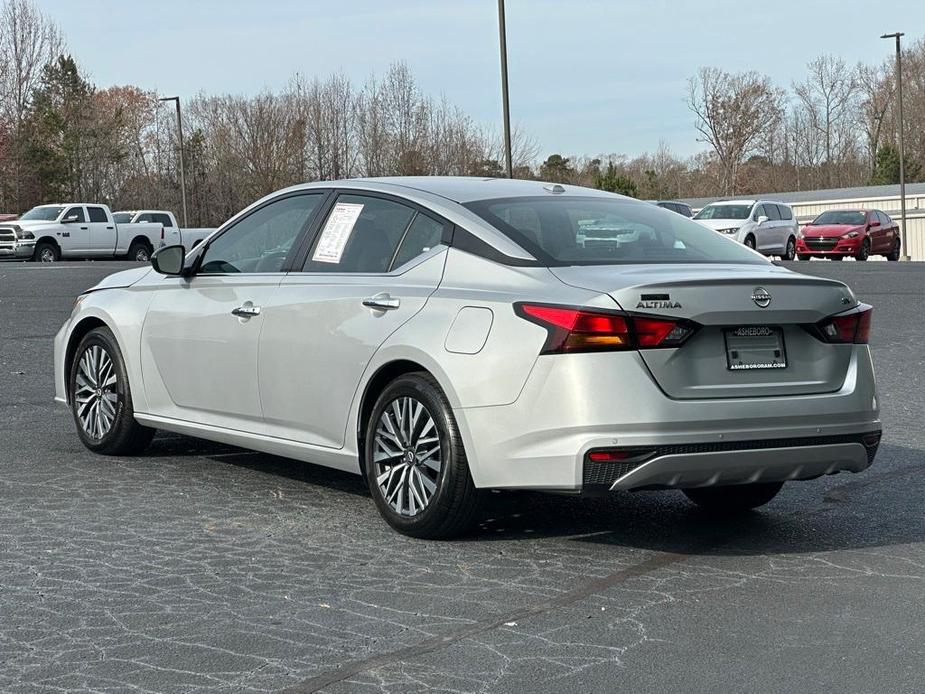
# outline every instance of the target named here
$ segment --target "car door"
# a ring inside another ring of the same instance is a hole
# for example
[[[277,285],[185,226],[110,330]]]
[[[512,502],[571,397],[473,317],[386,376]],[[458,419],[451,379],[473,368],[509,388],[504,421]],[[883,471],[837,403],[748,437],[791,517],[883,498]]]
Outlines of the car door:
[[[765,212],[769,219],[766,223],[768,239],[768,249],[771,254],[780,255],[785,252],[785,228],[780,211],[777,205],[773,203],[764,203]]]
[[[755,205],[751,218],[754,223],[754,233],[756,240],[756,249],[767,254],[772,248],[772,244],[771,240],[773,236],[771,226],[770,216],[764,204]],[[758,221],[761,216],[767,217],[769,219],[760,224]]]
[[[891,249],[893,241],[893,222],[886,214],[878,210],[871,214],[872,219],[875,215],[880,226],[872,227],[870,232],[871,240],[871,253],[886,253]]]
[[[117,236],[116,227],[109,217],[105,209],[99,206],[91,206],[86,207],[90,232],[90,244],[93,255],[111,255],[115,252]]]
[[[202,253],[192,277],[165,277],[155,290],[144,321],[141,345],[144,384],[151,414],[250,432],[262,431],[262,416],[257,383],[258,341],[264,325],[264,311],[284,275],[283,268],[325,197],[323,192],[287,194],[273,199],[253,209],[219,233]]]
[[[420,310],[441,281],[446,253],[442,240],[449,226],[427,211],[398,199],[369,192],[339,192],[307,252],[301,271],[287,274],[266,312],[264,332],[261,336],[259,370],[260,393],[269,435],[314,445],[342,448],[350,407],[362,376],[373,355],[385,339]]]
[[[71,206],[64,213],[61,218],[63,225],[62,231],[56,232],[61,238],[62,256],[73,254],[86,255],[92,253],[92,247],[90,230],[85,211],[83,206]]]

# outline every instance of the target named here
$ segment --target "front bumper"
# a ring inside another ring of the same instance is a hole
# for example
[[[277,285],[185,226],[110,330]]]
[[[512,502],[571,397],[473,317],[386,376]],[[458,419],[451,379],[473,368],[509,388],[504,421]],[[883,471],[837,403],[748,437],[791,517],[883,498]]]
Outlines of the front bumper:
[[[683,400],[670,398],[655,384],[640,355],[634,352],[540,356],[519,398],[509,406],[462,408],[455,411],[476,486],[492,488],[522,488],[577,491],[589,487],[623,489],[658,487],[687,487],[810,478],[841,471],[859,472],[869,466],[877,446],[866,447],[861,437],[882,431],[869,349],[866,345],[855,346],[844,383],[837,391],[810,395]],[[612,466],[607,473],[589,479],[588,452],[612,448],[656,451],[638,463],[597,463]]]
[[[0,259],[14,259],[23,260],[30,259],[34,253],[34,242],[19,242],[9,245],[5,244],[0,247]]]

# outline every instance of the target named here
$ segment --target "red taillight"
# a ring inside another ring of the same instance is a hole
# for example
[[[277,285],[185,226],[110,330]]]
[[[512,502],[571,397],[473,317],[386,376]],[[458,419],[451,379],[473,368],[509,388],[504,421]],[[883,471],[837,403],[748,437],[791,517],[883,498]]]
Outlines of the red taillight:
[[[549,335],[541,353],[625,350],[679,346],[696,330],[696,326],[688,321],[637,316],[615,312],[593,311],[576,308],[550,305],[519,303],[514,308],[518,315],[547,329]]]
[[[873,308],[867,304],[862,304],[850,312],[832,316],[818,323],[817,327],[824,340],[831,343],[844,343],[865,344],[869,343]]]

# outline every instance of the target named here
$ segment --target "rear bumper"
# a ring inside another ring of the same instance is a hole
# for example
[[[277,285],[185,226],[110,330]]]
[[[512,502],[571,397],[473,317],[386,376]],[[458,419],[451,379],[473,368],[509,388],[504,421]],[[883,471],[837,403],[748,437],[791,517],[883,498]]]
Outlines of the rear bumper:
[[[455,410],[476,486],[493,488],[522,488],[577,491],[587,487],[626,489],[653,487],[685,487],[809,478],[841,471],[859,472],[869,466],[873,458],[860,437],[882,430],[869,348],[858,344],[853,350],[845,381],[837,391],[809,395],[678,400],[667,397],[653,380],[638,353],[556,355],[539,358],[519,398],[510,405]],[[588,479],[586,461],[589,450],[614,448],[646,450],[652,453],[641,464],[599,463],[595,465],[625,466],[595,479]]]

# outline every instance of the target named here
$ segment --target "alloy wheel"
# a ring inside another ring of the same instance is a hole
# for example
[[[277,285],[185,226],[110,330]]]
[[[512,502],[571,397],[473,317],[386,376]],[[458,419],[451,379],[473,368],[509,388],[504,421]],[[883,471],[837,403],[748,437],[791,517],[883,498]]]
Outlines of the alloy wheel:
[[[137,250],[135,254],[135,260],[139,262],[148,262],[150,259],[149,254],[146,248],[142,247]]]
[[[373,450],[373,463],[377,486],[383,498],[393,511],[403,516],[415,516],[426,508],[436,492],[443,462],[439,432],[431,414],[421,402],[411,396],[403,396],[394,400],[383,409],[376,426]]]
[[[112,359],[103,347],[93,344],[81,355],[76,375],[74,399],[76,413],[82,430],[92,439],[99,440],[106,436],[111,430],[116,417],[119,398],[118,391],[118,380]]]
[[[40,261],[46,263],[55,262],[55,254],[53,248],[46,247],[41,250],[40,255]]]

